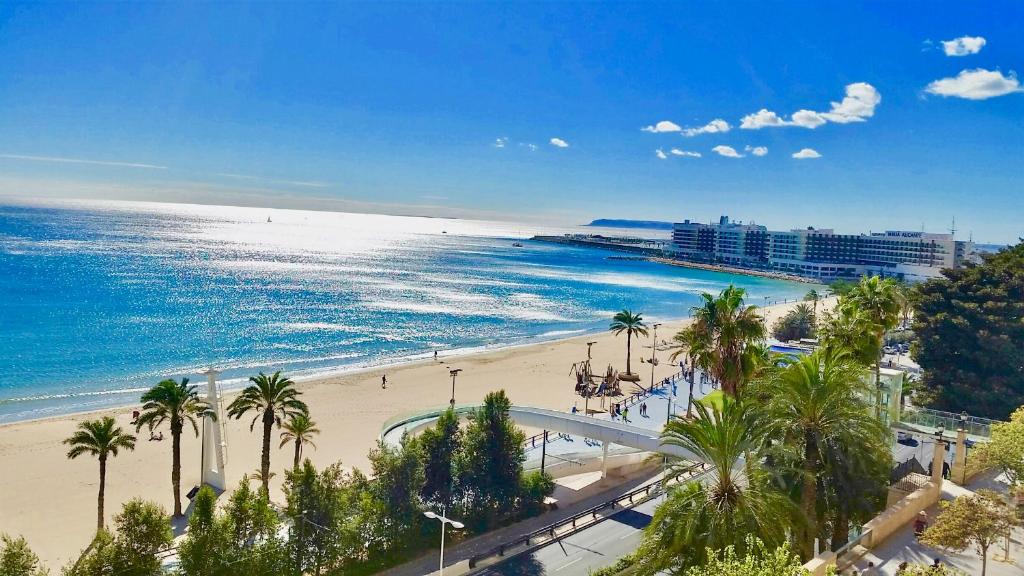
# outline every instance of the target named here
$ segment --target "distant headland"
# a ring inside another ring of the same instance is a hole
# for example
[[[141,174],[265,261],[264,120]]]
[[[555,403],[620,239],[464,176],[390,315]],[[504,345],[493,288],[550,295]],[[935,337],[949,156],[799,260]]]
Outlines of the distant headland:
[[[670,222],[639,220],[616,219],[595,219],[586,226],[598,227],[621,228],[653,229],[662,230],[671,230],[674,224]]]

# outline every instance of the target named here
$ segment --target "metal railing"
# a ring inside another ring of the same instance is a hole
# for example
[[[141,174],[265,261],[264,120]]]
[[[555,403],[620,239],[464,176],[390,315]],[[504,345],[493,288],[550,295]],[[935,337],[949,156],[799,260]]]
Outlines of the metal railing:
[[[912,492],[921,487],[922,482],[916,481],[910,478],[911,474],[917,474],[926,475],[926,472],[922,464],[918,461],[916,457],[912,457],[907,460],[896,465],[890,472],[890,486],[906,492]]]
[[[500,544],[484,552],[471,556],[469,560],[469,567],[474,568],[481,562],[489,558],[503,557],[509,552],[516,552],[520,547],[524,550],[532,546],[551,542],[569,535],[599,521],[598,514],[608,509],[629,508],[646,501],[663,493],[668,483],[678,483],[684,480],[690,480],[705,472],[706,465],[702,462],[698,462],[684,468],[668,482],[658,482],[642,486],[620,496],[528,533]]]
[[[915,408],[903,411],[900,422],[936,429],[941,425],[947,432],[954,432],[960,428],[962,421],[968,435],[984,438],[991,438],[991,426],[1001,421],[967,415],[965,419],[961,420],[962,415],[954,413],[924,408]]]

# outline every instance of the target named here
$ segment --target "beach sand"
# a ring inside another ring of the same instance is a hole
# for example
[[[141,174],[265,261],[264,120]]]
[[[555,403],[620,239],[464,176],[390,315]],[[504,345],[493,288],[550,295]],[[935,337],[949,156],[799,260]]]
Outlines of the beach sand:
[[[367,455],[387,419],[404,412],[447,405],[452,390],[448,367],[463,369],[456,381],[456,403],[480,402],[489,391],[505,389],[514,404],[568,410],[577,402],[582,411],[583,403],[573,392],[574,379],[569,373],[572,363],[587,358],[587,341],[596,341],[592,350],[594,370],[601,373],[609,363],[624,370],[626,337],[604,333],[426,361],[301,382],[300,390],[322,432],[305,454],[319,467],[336,462],[367,470]],[[84,456],[69,462],[62,440],[70,435],[80,421],[103,414],[115,416],[119,425],[131,430],[131,412],[137,405],[124,408],[0,426],[0,533],[23,535],[54,573],[88,544],[94,532],[98,466],[96,459]],[[166,429],[164,442],[148,442],[148,431],[142,430],[135,451],[122,453],[108,462],[106,504],[108,522],[129,498],[140,497],[160,503],[170,512],[173,502],[170,480],[171,444]],[[249,418],[227,422],[228,461],[226,467],[230,486],[236,486],[243,474],[250,474],[259,467],[260,431],[249,432]],[[200,462],[199,441],[187,430],[182,443],[182,495],[198,482]],[[279,450],[276,429],[271,453],[273,499],[283,501],[280,487],[293,454],[291,444]],[[645,387],[649,384],[651,365],[638,360],[650,354],[650,337],[633,342],[633,369],[640,374]],[[658,340],[668,340],[684,325],[684,321],[667,322],[658,329]],[[663,351],[654,377],[659,380],[677,371]],[[764,308],[770,325],[796,303],[788,303]],[[388,389],[381,390],[381,375],[387,373]],[[628,394],[634,387],[626,382],[622,390]],[[195,381],[203,391],[206,383],[200,378]],[[819,310],[829,303],[820,302]]]

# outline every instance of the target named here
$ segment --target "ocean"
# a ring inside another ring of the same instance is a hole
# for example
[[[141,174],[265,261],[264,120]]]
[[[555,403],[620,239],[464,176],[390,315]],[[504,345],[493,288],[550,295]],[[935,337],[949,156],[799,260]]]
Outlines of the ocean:
[[[141,392],[164,378],[188,377],[201,384],[200,370],[211,364],[221,370],[226,387],[239,387],[256,372],[281,370],[298,379],[429,357],[540,341],[605,330],[613,312],[625,308],[640,311],[650,320],[682,319],[703,291],[716,292],[732,282],[748,291],[750,303],[799,298],[809,286],[782,281],[681,268],[640,261],[608,259],[618,253],[525,240],[533,235],[588,231],[503,222],[272,209],[149,203],[68,201],[41,203],[0,203],[0,394],[0,423],[136,403]]]

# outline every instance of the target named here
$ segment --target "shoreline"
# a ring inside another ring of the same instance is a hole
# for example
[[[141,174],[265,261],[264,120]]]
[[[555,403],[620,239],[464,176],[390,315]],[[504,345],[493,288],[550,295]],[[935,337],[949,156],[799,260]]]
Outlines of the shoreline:
[[[514,404],[567,411],[579,401],[569,369],[573,363],[587,359],[587,342],[593,342],[592,355],[595,372],[601,373],[609,364],[624,371],[626,340],[604,331],[442,357],[436,362],[429,358],[383,367],[373,367],[343,374],[296,382],[321,432],[315,441],[317,448],[304,453],[318,468],[338,462],[346,469],[358,468],[369,473],[367,453],[376,445],[383,424],[398,414],[447,405],[453,389],[448,367],[463,369],[456,381],[456,403],[479,403],[488,392],[504,389]],[[6,465],[0,468],[0,533],[23,536],[54,572],[82,551],[94,531],[98,467],[94,458],[67,459],[63,442],[83,420],[109,414],[125,431],[133,433],[131,406],[54,416],[0,425],[0,457]],[[134,451],[124,452],[108,462],[105,515],[110,519],[130,498],[141,497],[169,509],[172,502],[170,484],[170,441],[149,442],[143,429]],[[259,467],[261,435],[249,431],[249,418],[225,420],[227,486],[232,488]],[[182,494],[199,481],[200,441],[188,431],[182,435]],[[278,449],[278,430],[272,436],[271,468],[278,474],[271,481],[272,499],[282,501],[283,468],[291,462],[291,448]],[[653,366],[639,359],[650,354],[650,337],[637,339],[632,345],[632,370],[640,375],[646,389]],[[665,320],[657,339],[669,341],[689,320]],[[654,367],[654,380],[660,380],[678,370],[667,358],[667,352],[660,352],[660,364]],[[795,303],[759,307],[770,324]],[[237,390],[223,394],[224,403],[231,402]],[[381,388],[381,375],[387,374],[387,390]],[[628,384],[622,390],[627,394],[635,389]]]
[[[661,257],[647,257],[646,260],[672,266],[735,274],[786,281],[797,282],[805,284],[827,286],[821,282],[810,278],[778,272],[768,271],[735,267],[719,264],[708,264],[678,260]]]

